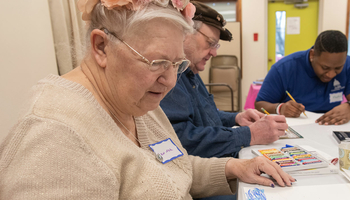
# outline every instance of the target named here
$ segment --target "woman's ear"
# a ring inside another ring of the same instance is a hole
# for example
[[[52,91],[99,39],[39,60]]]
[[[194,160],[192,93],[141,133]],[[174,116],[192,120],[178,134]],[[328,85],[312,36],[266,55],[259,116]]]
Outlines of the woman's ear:
[[[106,67],[107,61],[107,56],[105,52],[107,45],[107,39],[106,35],[103,31],[96,29],[95,29],[91,32],[90,37],[91,45],[92,49],[92,53],[97,63],[102,67]]]

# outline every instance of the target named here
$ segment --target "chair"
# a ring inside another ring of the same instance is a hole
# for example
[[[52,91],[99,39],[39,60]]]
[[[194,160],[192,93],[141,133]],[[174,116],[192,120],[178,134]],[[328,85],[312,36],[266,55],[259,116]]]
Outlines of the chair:
[[[238,65],[238,60],[236,56],[232,55],[220,55],[211,58],[211,66],[209,70],[209,84],[205,84],[209,89],[209,93],[213,94],[215,103],[219,110],[227,111],[232,112],[236,112],[240,111],[240,88],[241,78],[240,69]]]

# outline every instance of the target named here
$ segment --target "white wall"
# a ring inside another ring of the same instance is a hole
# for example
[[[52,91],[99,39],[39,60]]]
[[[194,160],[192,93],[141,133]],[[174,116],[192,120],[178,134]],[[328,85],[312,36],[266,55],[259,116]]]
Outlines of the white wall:
[[[57,70],[53,42],[48,2],[44,0],[26,0],[8,1],[0,0],[0,20],[1,28],[0,35],[0,64],[1,68],[0,79],[0,143],[7,134],[9,130],[17,121],[21,107],[25,99],[28,90],[40,79],[50,73],[57,74]]]
[[[319,13],[319,33],[325,30],[338,30],[344,33],[345,35],[346,31],[347,7],[347,0],[320,0],[319,3],[320,8]]]
[[[255,80],[259,78],[264,78],[267,73],[267,0],[243,0],[242,3],[242,68],[243,72],[242,83],[242,101],[242,107],[244,107],[245,102],[251,83]],[[253,41],[253,37],[254,33],[258,33],[258,41]]]
[[[251,83],[256,79],[265,77],[267,73],[267,6],[268,0],[242,0],[242,64],[243,68],[242,91],[242,106],[244,107],[245,102]],[[347,0],[319,0],[319,33],[325,30],[333,29],[343,31],[341,32],[346,33],[347,4]],[[259,33],[259,41],[254,43],[253,39],[253,33]]]

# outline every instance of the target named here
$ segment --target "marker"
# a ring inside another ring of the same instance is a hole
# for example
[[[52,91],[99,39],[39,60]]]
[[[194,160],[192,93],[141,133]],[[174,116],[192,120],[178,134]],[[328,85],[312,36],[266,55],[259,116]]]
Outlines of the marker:
[[[288,91],[286,91],[287,95],[295,102],[297,103],[293,97],[292,97]],[[307,116],[303,110],[303,114],[307,117]]]

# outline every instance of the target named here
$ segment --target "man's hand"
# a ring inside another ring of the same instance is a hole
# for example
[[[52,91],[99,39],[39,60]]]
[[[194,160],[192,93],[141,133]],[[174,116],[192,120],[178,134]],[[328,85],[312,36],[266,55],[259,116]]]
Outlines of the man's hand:
[[[305,106],[299,103],[294,102],[294,101],[291,100],[285,103],[281,106],[281,110],[280,114],[285,116],[286,117],[295,117],[293,118],[299,117],[301,113],[305,111]]]
[[[238,114],[237,115],[235,121],[241,126],[248,126],[250,125],[261,118],[265,116],[264,114],[260,112],[255,109],[249,109],[245,111]]]
[[[350,104],[348,103],[344,103],[335,107],[331,110],[326,113],[316,120],[315,122],[321,125],[340,125],[346,123],[350,120]]]
[[[250,145],[267,144],[271,143],[279,139],[280,136],[285,135],[285,131],[288,127],[287,123],[286,122],[285,116],[281,115],[267,115],[262,118],[249,126],[251,133],[251,140]]]

